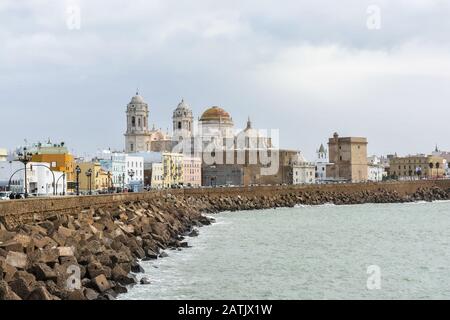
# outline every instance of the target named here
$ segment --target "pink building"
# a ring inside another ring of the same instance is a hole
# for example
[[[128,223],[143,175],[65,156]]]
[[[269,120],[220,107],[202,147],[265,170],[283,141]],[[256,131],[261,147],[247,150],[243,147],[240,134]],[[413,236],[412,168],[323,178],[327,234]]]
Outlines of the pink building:
[[[202,162],[201,158],[184,156],[183,159],[183,185],[186,186],[198,187],[201,186],[201,168]]]

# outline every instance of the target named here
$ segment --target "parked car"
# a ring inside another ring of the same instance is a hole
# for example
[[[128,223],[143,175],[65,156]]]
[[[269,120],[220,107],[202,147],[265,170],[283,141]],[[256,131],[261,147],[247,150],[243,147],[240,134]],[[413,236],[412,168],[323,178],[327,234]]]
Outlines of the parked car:
[[[10,200],[10,196],[11,192],[7,191],[1,191],[0,194],[0,200]]]

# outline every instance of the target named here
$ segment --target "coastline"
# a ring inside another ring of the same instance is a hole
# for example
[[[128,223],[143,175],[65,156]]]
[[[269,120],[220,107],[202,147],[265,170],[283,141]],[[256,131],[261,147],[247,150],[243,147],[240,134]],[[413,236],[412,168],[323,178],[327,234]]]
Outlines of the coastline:
[[[449,200],[450,191],[436,186],[425,188],[420,186],[415,192],[402,194],[396,191],[381,187],[374,190],[363,190],[354,192],[336,191],[313,191],[303,190],[281,193],[253,195],[231,195],[224,192],[218,195],[201,194],[197,197],[169,193],[147,200],[128,201],[121,204],[112,204],[107,208],[93,208],[82,210],[76,214],[56,214],[43,221],[27,222],[9,230],[2,224],[0,232],[0,299],[77,300],[113,299],[138,282],[133,274],[144,271],[137,261],[164,258],[164,250],[172,248],[179,249],[188,248],[189,244],[186,239],[198,235],[198,227],[211,224],[214,220],[204,215],[227,211],[264,209],[302,205],[320,205],[330,203],[341,205],[369,203],[399,203],[423,201]]]

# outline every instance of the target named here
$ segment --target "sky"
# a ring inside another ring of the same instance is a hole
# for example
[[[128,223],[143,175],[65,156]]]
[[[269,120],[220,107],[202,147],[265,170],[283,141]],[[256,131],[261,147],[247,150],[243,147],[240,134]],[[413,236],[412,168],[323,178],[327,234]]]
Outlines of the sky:
[[[197,119],[207,107],[219,105],[230,113],[237,128],[244,128],[249,115],[255,128],[279,129],[280,147],[301,150],[309,159],[314,158],[316,149],[337,131],[342,136],[363,136],[368,138],[369,154],[397,154],[430,153],[436,145],[449,151],[450,94],[450,2],[445,0],[342,0],[338,2],[331,0],[226,0],[0,0],[0,148],[14,148],[26,142],[64,141],[75,154],[81,155],[107,148],[119,150],[124,149],[125,107],[138,89],[150,107],[149,125],[170,130],[172,113],[182,98],[190,104]]]

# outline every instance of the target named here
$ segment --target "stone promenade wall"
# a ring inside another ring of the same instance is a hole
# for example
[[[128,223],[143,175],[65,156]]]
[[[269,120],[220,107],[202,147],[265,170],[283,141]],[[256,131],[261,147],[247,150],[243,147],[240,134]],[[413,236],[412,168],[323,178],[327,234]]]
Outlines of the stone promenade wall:
[[[381,189],[388,192],[395,192],[401,196],[411,195],[421,188],[430,188],[436,186],[445,190],[450,190],[450,180],[426,180],[422,181],[414,181],[379,183],[347,184],[304,185],[294,186],[263,186],[219,188],[178,189],[122,194],[87,196],[75,196],[48,198],[33,198],[24,200],[0,201],[0,222],[12,226],[39,220],[44,220],[56,215],[67,214],[74,215],[85,209],[92,208],[112,208],[122,203],[134,202],[142,200],[146,201],[158,199],[168,194],[186,198],[187,197],[211,200],[225,196],[232,197],[240,196],[246,198],[255,198],[288,194],[313,193],[336,193],[350,195],[366,191],[369,192],[376,191]]]

